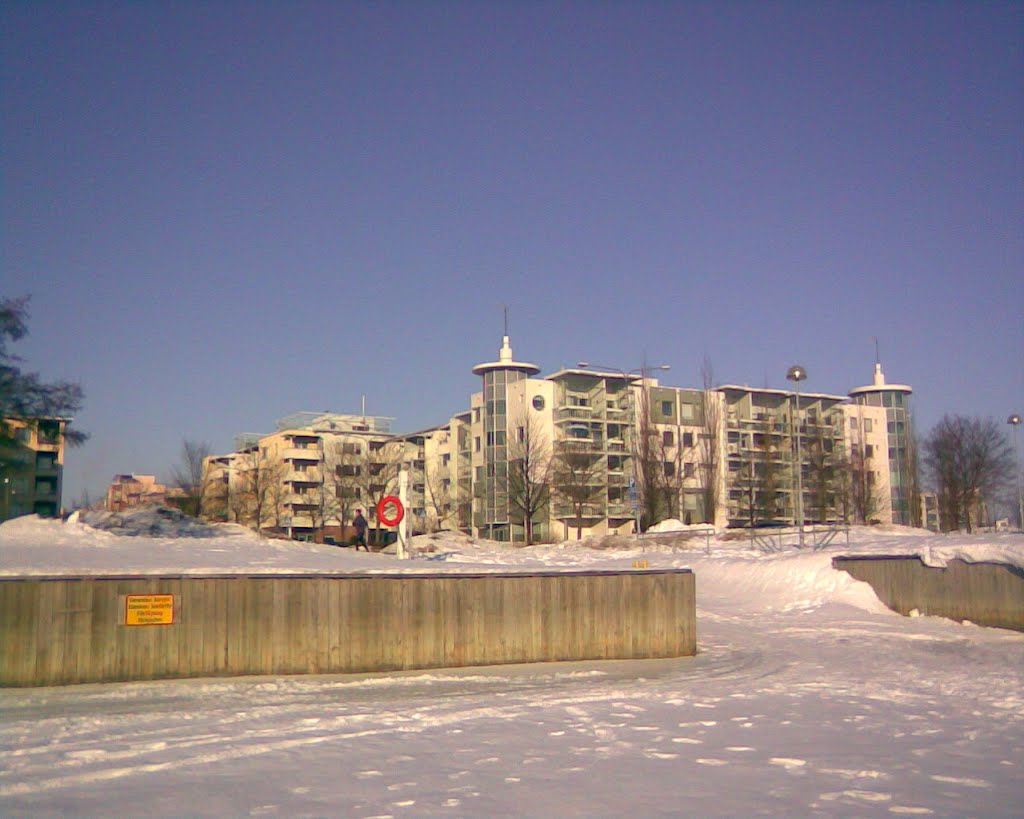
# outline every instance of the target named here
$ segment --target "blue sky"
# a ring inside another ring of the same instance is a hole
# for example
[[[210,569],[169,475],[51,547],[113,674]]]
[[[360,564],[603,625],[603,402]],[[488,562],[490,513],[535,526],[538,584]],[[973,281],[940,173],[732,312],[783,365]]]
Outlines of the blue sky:
[[[799,361],[809,369],[808,390],[841,393],[870,380],[877,336],[887,378],[914,386],[918,426],[925,431],[946,411],[997,418],[1024,410],[1024,3],[677,3],[669,2],[5,3],[2,9],[0,295],[32,294],[31,336],[14,348],[45,376],[79,378],[88,398],[77,422],[93,439],[67,456],[65,500],[101,493],[114,472],[169,472],[185,436],[227,451],[236,432],[270,430],[274,420],[296,410],[358,411],[365,393],[368,413],[394,416],[396,430],[421,429],[465,408],[478,383],[470,367],[496,356],[506,303],[515,355],[551,371],[582,359],[630,368],[645,361],[672,365],[663,382],[696,386],[705,351],[720,382],[784,387],[786,367]]]

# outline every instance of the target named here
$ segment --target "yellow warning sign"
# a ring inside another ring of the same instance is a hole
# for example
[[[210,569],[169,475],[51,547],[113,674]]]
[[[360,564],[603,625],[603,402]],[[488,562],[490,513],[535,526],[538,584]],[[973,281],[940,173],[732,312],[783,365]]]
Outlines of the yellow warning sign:
[[[125,625],[161,625],[174,623],[174,596],[170,594],[158,594],[156,595],[126,595],[126,608]]]
[[[633,568],[640,569],[645,569],[649,568],[649,564],[648,560],[644,559],[634,559],[632,564]]]

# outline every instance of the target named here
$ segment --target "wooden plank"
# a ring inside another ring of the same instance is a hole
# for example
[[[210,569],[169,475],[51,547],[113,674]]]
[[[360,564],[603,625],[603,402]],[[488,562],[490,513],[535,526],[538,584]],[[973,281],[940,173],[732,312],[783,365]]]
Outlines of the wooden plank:
[[[35,643],[36,623],[40,581],[17,579],[0,581],[0,669],[0,684],[17,686],[46,684],[37,682]]]
[[[65,659],[65,647],[70,636],[68,632],[68,621],[72,618],[68,612],[67,593],[69,584],[61,580],[54,580],[40,585],[39,594],[35,602],[36,612],[36,630],[34,638],[36,666],[33,675],[36,679],[58,684],[66,670]]]

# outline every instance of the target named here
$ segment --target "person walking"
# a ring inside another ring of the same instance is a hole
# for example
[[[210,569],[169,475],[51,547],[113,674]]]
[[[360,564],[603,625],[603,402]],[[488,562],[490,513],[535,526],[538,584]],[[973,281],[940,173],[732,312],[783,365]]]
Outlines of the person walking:
[[[366,539],[367,523],[361,509],[357,509],[352,524],[355,533],[352,539],[352,544],[357,551],[361,544],[364,550],[369,551]]]

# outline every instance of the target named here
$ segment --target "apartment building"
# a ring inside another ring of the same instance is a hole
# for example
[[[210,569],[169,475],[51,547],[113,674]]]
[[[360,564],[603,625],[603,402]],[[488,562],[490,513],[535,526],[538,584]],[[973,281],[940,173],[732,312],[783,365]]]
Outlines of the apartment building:
[[[31,420],[5,418],[3,422],[11,437],[0,440],[0,521],[24,515],[59,516],[62,512],[62,501],[64,450],[64,431],[71,418],[43,418]]]
[[[642,518],[677,518],[691,523],[720,520],[719,509],[706,516],[703,468],[706,395],[700,390],[662,386],[645,372],[634,374],[581,367],[564,369],[543,378],[534,378],[540,369],[534,364],[515,361],[506,335],[496,360],[475,366],[472,371],[482,377],[482,391],[471,395],[469,438],[472,442],[469,480],[459,485],[459,501],[469,503],[471,525],[459,527],[479,536],[515,542],[529,540],[559,539],[571,536],[633,531]],[[722,399],[713,394],[710,405],[717,406]],[[537,487],[537,497],[531,497],[531,484]]]
[[[496,360],[473,368],[483,379],[483,390],[471,396],[472,467],[468,490],[472,512],[469,533],[501,540],[524,541],[529,517],[532,539],[560,539],[576,534],[629,533],[671,516],[687,523],[739,526],[789,525],[797,522],[801,508],[806,523],[893,522],[902,506],[898,486],[909,481],[906,436],[909,430],[908,386],[885,384],[878,367],[874,387],[852,390],[850,396],[726,385],[707,390],[662,385],[645,370],[635,373],[604,371],[582,366],[538,378],[536,365],[515,361],[506,335]],[[530,448],[539,441],[547,454],[548,501],[530,514],[516,502],[527,479],[519,475],[517,488],[510,483],[524,469],[522,460],[541,460]]]
[[[886,385],[878,367],[874,386],[854,389],[849,396],[725,385],[708,390],[663,385],[646,368],[636,372],[609,371],[583,364],[541,377],[538,365],[516,359],[505,334],[496,359],[473,366],[482,388],[470,396],[469,407],[436,427],[393,435],[390,418],[328,413],[299,413],[279,421],[271,434],[238,436],[235,451],[208,459],[204,507],[210,515],[298,538],[341,542],[349,538],[348,523],[357,507],[375,524],[375,502],[385,494],[402,494],[411,534],[448,529],[508,542],[540,541],[609,533],[630,533],[671,517],[686,523],[736,527],[794,524],[802,508],[805,523],[893,521],[902,508],[906,442],[909,429],[908,386]]]
[[[236,438],[234,451],[205,459],[202,493],[203,512],[211,518],[241,523],[258,529],[298,539],[342,542],[349,538],[349,524],[357,508],[373,523],[376,498],[397,490],[397,483],[410,443],[390,432],[391,417],[301,412],[276,421],[276,431],[267,434],[243,433]]]

